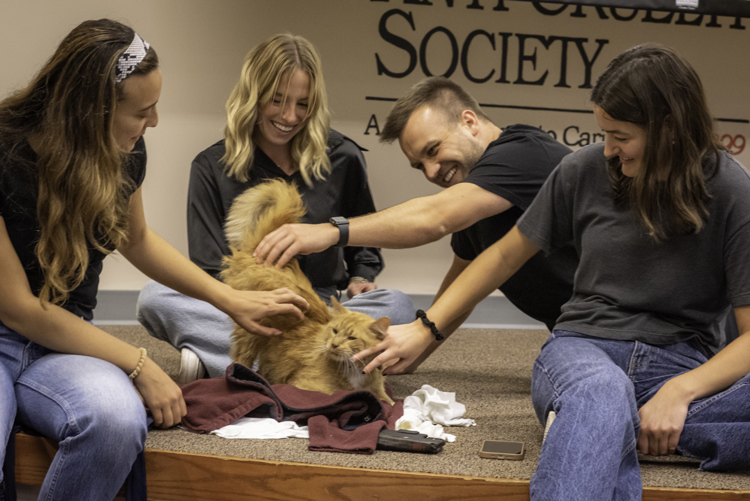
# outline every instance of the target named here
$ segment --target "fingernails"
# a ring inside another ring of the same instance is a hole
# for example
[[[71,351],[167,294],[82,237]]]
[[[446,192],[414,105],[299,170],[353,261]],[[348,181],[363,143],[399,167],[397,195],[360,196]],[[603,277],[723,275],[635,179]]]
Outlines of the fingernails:
[[[363,375],[367,375],[367,374],[363,369],[362,373]]]

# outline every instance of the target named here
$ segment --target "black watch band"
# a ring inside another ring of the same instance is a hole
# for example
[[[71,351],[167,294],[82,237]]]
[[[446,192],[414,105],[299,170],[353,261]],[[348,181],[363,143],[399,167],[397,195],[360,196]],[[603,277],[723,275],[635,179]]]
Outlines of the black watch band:
[[[346,247],[348,243],[349,237],[349,222],[345,217],[336,216],[329,219],[330,223],[338,227],[340,234],[339,241],[334,245],[337,247]]]

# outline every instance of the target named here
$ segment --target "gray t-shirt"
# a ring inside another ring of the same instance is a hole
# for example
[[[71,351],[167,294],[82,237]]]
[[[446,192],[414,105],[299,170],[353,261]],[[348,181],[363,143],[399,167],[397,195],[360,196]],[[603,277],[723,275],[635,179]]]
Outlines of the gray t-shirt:
[[[706,205],[710,214],[702,230],[697,234],[672,237],[660,244],[647,235],[631,208],[614,203],[602,144],[594,144],[567,156],[549,178],[533,203],[517,223],[521,232],[547,253],[571,241],[578,251],[581,260],[574,279],[574,295],[563,307],[556,328],[608,339],[635,340],[662,346],[696,338],[705,349],[713,353],[722,347],[723,339],[720,323],[729,308],[750,304],[750,180],[746,169],[727,153],[721,152],[718,166],[706,165],[707,189],[712,198]]]

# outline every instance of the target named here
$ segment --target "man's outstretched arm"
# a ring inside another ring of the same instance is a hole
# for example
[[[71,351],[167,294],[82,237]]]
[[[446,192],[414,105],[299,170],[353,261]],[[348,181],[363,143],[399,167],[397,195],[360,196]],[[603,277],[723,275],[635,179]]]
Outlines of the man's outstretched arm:
[[[437,240],[448,234],[461,230],[484,218],[500,213],[513,206],[509,201],[471,183],[460,183],[434,195],[414,199],[382,211],[349,220],[349,245],[391,248],[408,248],[420,246]],[[255,255],[258,260],[281,267],[296,255],[320,252],[336,244],[339,239],[339,229],[329,223],[316,224],[299,224],[285,225],[266,236],[258,246]]]

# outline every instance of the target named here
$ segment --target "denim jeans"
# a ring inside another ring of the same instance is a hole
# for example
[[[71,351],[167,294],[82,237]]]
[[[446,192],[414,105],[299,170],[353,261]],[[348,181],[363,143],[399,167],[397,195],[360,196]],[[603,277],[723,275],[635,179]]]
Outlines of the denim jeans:
[[[565,331],[553,331],[533,366],[532,399],[537,416],[544,425],[549,411],[555,410],[556,415],[543,446],[537,469],[531,480],[531,498],[535,500],[632,500],[641,498],[642,486],[636,448],[636,442],[640,428],[638,409],[654,396],[665,382],[704,363],[706,357],[688,342],[664,346],[654,346],[639,342],[601,339]],[[677,449],[678,453],[702,460],[701,470],[717,471],[747,468],[750,464],[750,378],[746,375],[725,391],[691,403]]]
[[[0,465],[4,460],[7,441],[15,419],[18,423],[58,442],[59,448],[47,473],[39,495],[39,500],[86,500],[99,501],[113,499],[128,475],[138,453],[143,450],[147,432],[147,424],[145,408],[127,375],[117,367],[105,361],[90,357],[56,353],[32,342],[0,323],[0,444]]]
[[[207,303],[182,294],[153,281],[149,281],[140,292],[137,305],[137,317],[140,322],[152,336],[167,342],[179,350],[186,347],[195,352],[206,368],[209,377],[223,376],[231,362],[230,355],[230,337],[234,327],[233,321],[224,313]],[[360,294],[342,304],[348,309],[367,314],[374,318],[389,317],[393,325],[413,322],[416,317],[416,312],[410,298],[404,293],[389,289],[379,289]],[[334,287],[329,289],[315,289],[319,296],[328,304],[331,295],[338,295]]]

